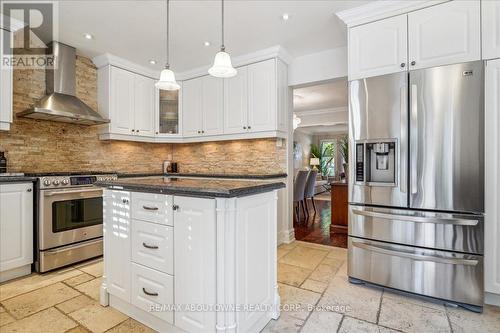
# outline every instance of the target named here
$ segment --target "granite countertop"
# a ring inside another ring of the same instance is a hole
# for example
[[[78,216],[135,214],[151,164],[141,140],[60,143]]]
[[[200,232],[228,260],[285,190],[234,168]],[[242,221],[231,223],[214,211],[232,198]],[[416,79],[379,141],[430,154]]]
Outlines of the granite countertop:
[[[244,180],[229,180],[203,179],[183,178],[159,176],[152,176],[148,177],[123,178],[113,181],[103,181],[95,183],[94,185],[112,189],[167,194],[172,194],[199,197],[226,197],[224,198],[246,196],[271,191],[277,189],[284,188],[286,184],[279,182],[260,182]]]
[[[171,173],[167,174],[155,173],[136,173],[138,174],[130,173],[118,173],[118,178],[143,177],[159,176],[180,177],[215,178],[240,179],[253,179],[262,180],[282,178],[287,178],[287,173],[263,174],[250,174],[228,173]]]

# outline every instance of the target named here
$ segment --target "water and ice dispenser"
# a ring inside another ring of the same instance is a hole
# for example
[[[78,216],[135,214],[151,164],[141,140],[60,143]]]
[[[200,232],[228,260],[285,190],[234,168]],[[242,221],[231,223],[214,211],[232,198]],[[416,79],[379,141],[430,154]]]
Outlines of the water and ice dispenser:
[[[393,140],[386,140],[388,141],[368,142],[356,142],[356,182],[375,183],[387,185],[394,185],[396,182],[396,142]]]

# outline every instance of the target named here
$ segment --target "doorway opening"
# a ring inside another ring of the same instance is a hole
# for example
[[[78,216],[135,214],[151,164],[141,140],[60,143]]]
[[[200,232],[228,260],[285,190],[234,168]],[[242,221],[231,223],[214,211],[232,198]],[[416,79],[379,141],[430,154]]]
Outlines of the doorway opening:
[[[293,223],[296,240],[347,248],[347,234],[344,230],[332,227],[332,218],[337,211],[332,211],[332,200],[341,200],[332,196],[332,186],[341,182],[345,182],[345,167],[344,148],[347,143],[348,123],[348,102],[347,77],[319,83],[293,89],[293,117],[294,121],[293,148],[294,179],[293,186],[294,193],[293,204]]]

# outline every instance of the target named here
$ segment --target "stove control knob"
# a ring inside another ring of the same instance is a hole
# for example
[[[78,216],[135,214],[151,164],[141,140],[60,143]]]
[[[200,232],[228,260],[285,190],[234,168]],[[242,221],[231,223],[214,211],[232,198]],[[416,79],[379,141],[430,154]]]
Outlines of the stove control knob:
[[[69,183],[70,182],[66,179],[64,179],[61,181],[62,185],[68,185]]]
[[[45,179],[43,182],[43,183],[45,186],[49,186],[51,183],[52,182],[48,179]]]
[[[60,181],[56,179],[57,180],[53,180],[52,184],[58,186],[60,183]]]

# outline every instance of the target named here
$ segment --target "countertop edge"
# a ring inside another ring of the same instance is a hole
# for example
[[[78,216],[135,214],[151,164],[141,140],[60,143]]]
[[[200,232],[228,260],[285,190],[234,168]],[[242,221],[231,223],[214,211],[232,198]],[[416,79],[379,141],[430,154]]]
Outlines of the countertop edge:
[[[167,174],[159,173],[118,173],[118,178],[123,178],[146,177],[155,176],[178,177],[182,177],[205,178],[212,178],[235,179],[264,180],[273,179],[286,178],[288,174],[284,173],[261,175],[252,175],[236,174],[232,175],[228,174],[216,174],[194,173],[165,173]]]
[[[0,184],[5,183],[21,183],[30,182],[34,182],[38,179],[36,177],[18,176],[0,176]]]
[[[182,196],[217,198],[227,198],[248,196],[261,193],[268,192],[287,187],[284,183],[280,182],[264,184],[238,189],[226,190],[218,190],[216,191],[212,190],[188,188],[180,189],[170,188],[170,186],[148,185],[121,183],[119,181],[107,182],[97,182],[93,185],[113,190],[135,191],[140,192],[164,194],[172,194]]]

